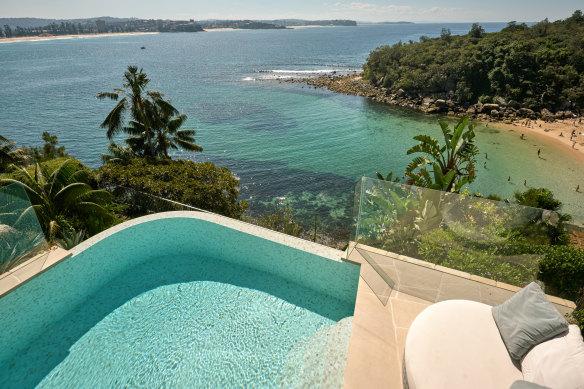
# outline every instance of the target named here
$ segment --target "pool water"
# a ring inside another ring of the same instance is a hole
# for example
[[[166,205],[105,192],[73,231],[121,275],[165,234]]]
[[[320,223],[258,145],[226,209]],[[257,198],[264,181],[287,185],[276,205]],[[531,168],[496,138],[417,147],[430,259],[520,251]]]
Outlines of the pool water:
[[[1,388],[54,387],[277,387],[282,383],[282,368],[296,365],[290,358],[307,358],[305,353],[290,353],[299,344],[309,341],[316,332],[353,314],[359,267],[334,261],[208,222],[195,219],[170,218],[143,223],[123,230],[101,241],[62,263],[0,300],[0,324],[5,330],[0,336],[4,348],[0,352]],[[319,291],[298,281],[305,268],[318,278],[316,270],[332,281]],[[285,272],[268,272],[257,267],[261,260],[271,260],[270,267],[284,261],[296,268],[295,279]],[[228,255],[224,258],[213,255],[209,236],[231,237],[221,251]],[[249,266],[243,260],[250,255],[256,257],[256,266]],[[231,255],[234,244],[240,253]],[[246,253],[246,248],[253,247],[258,251]]]

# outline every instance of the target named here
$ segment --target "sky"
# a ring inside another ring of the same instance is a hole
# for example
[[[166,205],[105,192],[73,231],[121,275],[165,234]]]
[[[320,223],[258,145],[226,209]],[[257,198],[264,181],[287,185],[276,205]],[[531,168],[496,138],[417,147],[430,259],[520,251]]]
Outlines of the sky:
[[[464,22],[477,22],[540,21],[547,17],[551,21],[568,17],[577,9],[584,9],[583,0],[483,0],[479,1],[467,0],[445,0],[441,1],[421,0],[365,0],[361,1],[309,0],[123,0],[0,0],[0,17],[32,17],[61,19],[94,17],[101,16],[167,19],[270,19],[289,18],[312,19],[349,19],[361,21]]]

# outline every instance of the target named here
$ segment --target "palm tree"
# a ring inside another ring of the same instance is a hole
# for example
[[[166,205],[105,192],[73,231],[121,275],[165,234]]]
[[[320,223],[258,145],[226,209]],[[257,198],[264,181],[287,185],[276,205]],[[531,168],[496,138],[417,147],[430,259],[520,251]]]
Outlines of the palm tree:
[[[126,140],[127,146],[138,156],[162,157],[169,158],[168,149],[176,149],[180,147],[190,151],[202,151],[201,147],[195,144],[194,130],[179,130],[186,119],[186,115],[180,114],[170,101],[164,99],[163,94],[157,91],[147,91],[146,87],[150,81],[142,70],[130,65],[124,75],[126,81],[123,85],[125,89],[116,89],[112,92],[103,92],[95,96],[99,99],[109,98],[118,102],[100,126],[107,129],[107,135],[110,140],[118,133],[123,132],[131,135]],[[129,111],[131,118],[128,125],[124,125],[124,115]]]
[[[135,122],[140,123],[144,130],[143,136],[146,140],[146,155],[154,156],[155,153],[153,141],[152,124],[153,119],[150,115],[152,111],[152,105],[161,100],[163,95],[157,91],[146,91],[149,80],[143,70],[131,65],[124,74],[125,80],[123,84],[124,89],[114,89],[113,92],[102,92],[97,94],[96,97],[101,100],[108,98],[118,102],[111,112],[107,116],[101,125],[102,128],[107,128],[107,136],[110,140],[120,132],[126,132],[130,128],[124,126],[124,120],[125,114],[129,111],[130,115]]]
[[[180,130],[180,128],[186,120],[187,116],[183,114],[178,114],[159,109],[159,113],[157,116],[159,119],[159,125],[156,129],[156,154],[165,158],[170,159],[168,152],[169,149],[175,149],[182,148],[189,151],[200,152],[204,149],[195,143],[194,135],[196,134],[196,130],[184,129]]]
[[[108,147],[109,154],[101,154],[102,163],[106,164],[110,162],[118,162],[125,163],[129,161],[133,158],[139,157],[139,155],[130,147],[119,145],[112,141]]]
[[[90,172],[86,169],[80,169],[76,161],[71,159],[67,159],[51,173],[46,168],[37,164],[33,176],[25,168],[17,168],[17,179],[0,179],[0,186],[15,183],[20,183],[26,191],[47,238],[52,242],[65,225],[76,223],[96,233],[98,228],[113,224],[114,219],[111,213],[104,208],[112,199],[112,195],[106,191],[95,190],[88,184]],[[99,223],[99,227],[94,226]]]
[[[407,167],[405,172],[412,184],[429,188],[447,191],[458,191],[465,185],[473,182],[476,177],[474,166],[476,161],[475,157],[478,153],[478,149],[474,143],[474,125],[468,125],[468,129],[464,131],[470,118],[464,117],[455,125],[453,132],[445,121],[439,121],[444,138],[444,146],[440,145],[437,139],[424,135],[419,135],[414,137],[419,143],[408,150],[406,154],[422,153],[427,155],[415,157]],[[433,179],[425,166],[432,165]]]
[[[24,165],[28,158],[25,148],[18,148],[15,142],[10,141],[6,138],[0,135],[0,173],[6,171],[10,165]]]

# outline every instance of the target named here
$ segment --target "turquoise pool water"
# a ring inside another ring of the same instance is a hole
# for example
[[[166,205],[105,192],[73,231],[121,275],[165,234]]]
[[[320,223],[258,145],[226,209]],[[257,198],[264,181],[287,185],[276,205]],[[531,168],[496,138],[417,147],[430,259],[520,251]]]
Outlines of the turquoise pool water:
[[[190,218],[170,218],[150,221],[124,229],[88,248],[43,274],[0,300],[0,371],[2,388],[51,387],[277,387],[281,382],[281,372],[285,365],[290,369],[290,352],[297,344],[307,341],[320,329],[353,314],[359,270],[357,266],[333,261],[323,257],[202,220]]]

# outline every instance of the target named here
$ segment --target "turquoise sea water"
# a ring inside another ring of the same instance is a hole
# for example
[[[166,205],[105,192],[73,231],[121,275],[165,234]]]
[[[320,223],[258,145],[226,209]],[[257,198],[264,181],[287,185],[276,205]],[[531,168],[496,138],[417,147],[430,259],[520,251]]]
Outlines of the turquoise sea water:
[[[92,246],[46,272],[0,300],[0,388],[126,387],[277,387],[284,378],[281,374],[285,366],[293,369],[295,363],[302,364],[304,355],[296,353],[295,346],[309,341],[318,330],[353,314],[359,270],[355,265],[337,262],[197,219],[175,218],[147,222],[124,230]]]
[[[417,39],[422,35],[439,36],[442,27],[449,27],[454,34],[467,33],[471,24],[413,24],[255,31],[227,31],[190,34],[167,34],[76,39],[0,44],[0,133],[24,144],[39,144],[42,131],[55,133],[73,155],[93,167],[100,166],[99,154],[105,152],[108,142],[99,124],[113,106],[112,102],[95,100],[95,93],[120,87],[124,70],[130,64],[140,65],[152,80],[151,87],[163,91],[189,119],[186,127],[197,129],[197,142],[205,148],[203,154],[180,154],[176,156],[202,161],[208,160],[228,167],[241,179],[241,198],[248,200],[255,213],[273,210],[276,203],[288,202],[299,219],[309,224],[316,213],[328,228],[347,228],[355,183],[361,175],[374,176],[376,171],[401,173],[411,158],[404,153],[413,143],[412,137],[420,132],[438,136],[437,118],[373,103],[361,97],[340,95],[302,85],[282,82],[277,77],[303,76],[328,72],[358,70],[371,50],[381,45]],[[477,137],[481,155],[487,151],[489,159],[485,170],[482,157],[477,163],[478,179],[471,190],[510,197],[514,191],[525,189],[523,181],[530,187],[548,186],[563,201],[567,212],[584,214],[584,195],[575,193],[576,184],[584,185],[584,170],[569,149],[531,141],[521,141],[516,133],[481,127]],[[505,24],[485,24],[486,31],[497,31]],[[537,159],[537,148],[542,148],[544,159]]]

